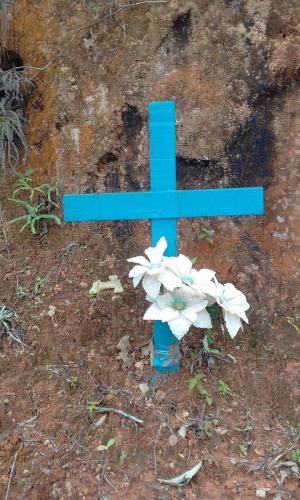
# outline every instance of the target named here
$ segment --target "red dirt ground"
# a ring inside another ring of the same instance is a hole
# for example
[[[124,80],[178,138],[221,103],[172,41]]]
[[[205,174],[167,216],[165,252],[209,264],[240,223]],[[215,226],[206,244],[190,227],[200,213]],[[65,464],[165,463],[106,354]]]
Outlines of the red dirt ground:
[[[2,226],[8,240],[1,234],[1,302],[14,307],[20,316],[27,346],[23,349],[3,338],[0,342],[0,484],[1,498],[34,500],[59,499],[148,499],[199,499],[203,500],[269,498],[300,498],[296,475],[281,463],[291,461],[291,450],[300,448],[299,440],[299,367],[300,335],[287,325],[285,318],[271,325],[263,337],[246,329],[234,342],[216,331],[215,346],[234,357],[236,364],[216,359],[213,366],[194,366],[194,372],[202,372],[205,376],[204,384],[214,401],[209,408],[199,394],[187,392],[187,384],[193,370],[191,353],[200,348],[199,333],[194,332],[182,342],[183,355],[180,373],[160,379],[144,397],[138,385],[149,381],[151,373],[147,348],[151,335],[151,326],[141,321],[144,304],[142,292],[134,291],[127,277],[128,264],[109,252],[113,224],[104,224],[52,227],[48,237],[41,242],[30,234],[19,235],[16,228]],[[118,274],[125,289],[122,303],[114,299],[112,291],[105,291],[95,299],[88,298],[88,290],[95,279],[107,279],[110,274]],[[100,426],[101,413],[87,411],[87,400],[123,410],[144,420],[143,427],[110,412]],[[156,479],[173,477],[194,466],[201,458],[204,464],[190,484],[179,489],[161,484]],[[130,335],[128,366],[123,368],[118,356],[117,342],[125,335]],[[38,302],[31,290],[37,276],[46,280]],[[222,397],[216,392],[220,378],[230,386],[231,393]],[[96,451],[97,446],[107,442],[112,437],[116,443],[106,451]],[[17,299],[17,285],[25,287],[29,294],[23,299]],[[185,439],[178,435],[178,429],[185,423],[189,425]],[[211,423],[207,434],[196,430],[206,422]],[[12,213],[4,212],[4,219],[8,221]],[[251,430],[240,432],[246,425]]]

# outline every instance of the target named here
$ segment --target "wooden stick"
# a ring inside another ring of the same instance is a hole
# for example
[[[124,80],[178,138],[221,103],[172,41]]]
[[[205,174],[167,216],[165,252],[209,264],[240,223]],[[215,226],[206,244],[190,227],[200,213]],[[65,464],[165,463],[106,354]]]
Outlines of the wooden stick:
[[[144,423],[144,421],[121,410],[109,407],[97,407],[96,410],[97,412],[104,413],[114,413],[122,417],[127,418],[133,421],[138,424],[143,425]]]
[[[9,493],[11,484],[14,471],[14,469],[16,461],[19,451],[18,449],[17,452],[15,454],[14,460],[11,468],[9,480],[7,489],[6,493],[5,500],[8,500]]]

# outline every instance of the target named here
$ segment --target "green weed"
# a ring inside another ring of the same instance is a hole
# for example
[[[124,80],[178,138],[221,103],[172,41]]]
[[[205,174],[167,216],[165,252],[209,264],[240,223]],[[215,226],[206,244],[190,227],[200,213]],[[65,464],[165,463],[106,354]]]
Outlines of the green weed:
[[[188,382],[188,392],[190,393],[196,390],[204,397],[207,405],[210,406],[212,405],[213,401],[208,392],[205,388],[202,383],[202,381],[204,378],[204,374],[200,373],[199,373],[194,376],[194,377],[189,379]]]
[[[291,452],[291,457],[294,462],[299,465],[300,465],[300,449],[296,449]]]
[[[213,242],[213,238],[214,230],[208,229],[204,227],[202,227],[201,230],[198,235],[198,239],[200,240],[204,240],[211,244],[212,246]]]
[[[92,414],[96,409],[99,404],[99,401],[92,400],[88,400],[87,403],[87,407],[86,405],[87,411],[88,411],[90,416],[92,415]]]
[[[47,222],[53,222],[58,225],[61,225],[61,218],[51,213],[54,209],[59,207],[57,202],[59,195],[59,191],[57,186],[46,183],[37,186],[33,186],[31,177],[32,173],[32,170],[27,170],[23,173],[16,173],[17,179],[13,193],[13,197],[9,200],[21,208],[26,213],[8,222],[13,223],[25,222],[20,229],[22,233],[25,229],[29,229],[34,234],[46,234],[48,230]],[[15,198],[16,195],[22,196],[22,198]]]
[[[115,440],[114,438],[110,438],[107,442],[106,444],[101,444],[95,449],[98,451],[106,451],[110,448],[115,444]]]
[[[219,395],[223,397],[230,393],[230,389],[228,385],[222,380],[219,380],[218,384],[218,388],[217,390]]]

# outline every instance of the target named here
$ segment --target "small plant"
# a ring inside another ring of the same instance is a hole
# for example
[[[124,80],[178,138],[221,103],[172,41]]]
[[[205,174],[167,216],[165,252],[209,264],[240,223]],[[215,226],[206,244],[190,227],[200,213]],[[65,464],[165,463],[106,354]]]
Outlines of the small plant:
[[[25,222],[19,231],[22,232],[26,229],[30,229],[33,234],[45,235],[48,231],[47,223],[50,221],[61,226],[61,218],[51,213],[55,209],[59,207],[57,202],[59,195],[59,191],[57,186],[46,183],[37,186],[33,186],[31,177],[32,173],[32,170],[27,170],[23,173],[16,173],[17,179],[11,201],[24,210],[25,214],[18,217],[8,222],[10,223]],[[22,198],[15,198],[16,195],[23,196]]]
[[[39,277],[36,277],[32,287],[32,292],[34,296],[36,305],[40,303],[41,303],[41,298],[40,296],[45,285],[45,280]]]
[[[119,459],[121,463],[127,462],[126,461],[128,457],[128,453],[127,453],[123,451],[122,450],[119,456]]]
[[[24,193],[29,196],[30,203],[32,203],[35,196],[41,194],[46,197],[48,201],[53,203],[57,207],[58,207],[57,203],[53,200],[53,194],[56,200],[59,194],[57,186],[53,186],[47,183],[37,186],[33,186],[31,176],[34,170],[28,169],[23,173],[16,173],[17,179],[15,184],[15,188],[13,194],[14,199],[17,193]]]
[[[33,285],[32,291],[35,296],[37,296],[41,294],[42,290],[43,289],[45,284],[45,280],[39,277],[36,277],[36,278]]]
[[[298,332],[296,333],[300,333],[300,329],[296,323],[300,321],[300,316],[299,314],[295,314],[291,316],[287,316],[286,319],[288,324]]]
[[[25,287],[19,286],[17,288],[17,295],[19,299],[24,299],[27,295],[27,289],[26,291]]]
[[[23,148],[27,156],[27,144],[24,131],[25,127],[25,120],[20,112],[5,108],[3,101],[0,104],[0,160],[2,168],[4,168],[8,165],[14,168],[17,166],[19,159],[19,143]]]
[[[10,341],[14,341],[22,345],[24,345],[22,341],[18,332],[18,321],[19,321],[17,313],[11,308],[9,308],[4,305],[0,305],[0,336],[5,335]]]
[[[213,339],[208,335],[204,335],[203,339],[202,340],[202,344],[203,346],[201,351],[205,356],[214,355],[216,356],[220,354],[220,352],[219,350],[215,348],[212,348],[209,346],[213,343]]]
[[[248,449],[247,446],[246,446],[242,444],[240,444],[239,447],[240,453],[243,457],[247,457],[248,453]]]
[[[10,167],[14,170],[20,160],[20,150],[22,147],[26,159],[28,149],[25,134],[26,121],[24,115],[24,109],[27,98],[34,88],[33,82],[20,71],[14,68],[5,71],[0,68],[0,93],[2,97],[0,104],[0,164],[2,168]]]
[[[106,451],[110,448],[115,444],[115,440],[114,438],[110,438],[107,442],[106,444],[101,444],[95,449],[98,451]]]
[[[204,240],[213,245],[213,238],[214,230],[212,230],[202,227],[200,232],[198,235],[198,239],[200,240]]]
[[[204,420],[201,424],[196,432],[196,436],[201,439],[205,439],[211,437],[211,431],[210,433],[211,426],[211,422],[207,420]]]
[[[37,228],[38,224],[43,223],[50,221],[54,222],[59,225],[61,225],[61,221],[59,217],[53,214],[45,213],[45,206],[44,202],[39,203],[35,206],[30,205],[29,203],[19,199],[9,199],[13,202],[25,210],[26,214],[9,221],[9,223],[15,223],[25,221],[25,224],[21,227],[20,232],[22,232],[26,229],[30,229],[33,234],[37,234]]]
[[[68,378],[68,382],[70,386],[70,387],[75,388],[78,386],[79,381],[78,377],[74,376],[72,376],[69,380]]]
[[[196,389],[205,399],[207,405],[210,406],[212,405],[213,401],[208,392],[204,387],[202,383],[202,381],[204,378],[204,374],[200,373],[199,373],[194,376],[194,377],[189,379],[188,384],[188,392],[190,393],[194,391]]]
[[[223,397],[230,393],[230,389],[228,385],[222,380],[219,380],[218,384],[218,388],[217,390],[219,395]]]
[[[291,457],[294,462],[299,465],[300,465],[300,449],[296,449],[291,452]]]
[[[88,411],[90,416],[92,415],[92,414],[96,409],[99,404],[99,401],[92,400],[88,400],[87,403],[87,407],[86,405],[87,411]]]

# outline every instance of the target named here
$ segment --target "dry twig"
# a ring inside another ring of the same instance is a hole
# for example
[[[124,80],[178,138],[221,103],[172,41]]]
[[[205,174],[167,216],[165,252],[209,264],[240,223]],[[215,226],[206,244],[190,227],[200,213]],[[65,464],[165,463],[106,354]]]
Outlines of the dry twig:
[[[120,416],[128,419],[131,420],[140,425],[144,425],[144,421],[121,410],[109,407],[97,407],[95,410],[100,413],[114,413]]]
[[[5,500],[8,500],[10,488],[13,476],[15,464],[18,456],[19,450],[16,451],[14,459],[12,466],[11,467],[9,480],[5,497]]]

